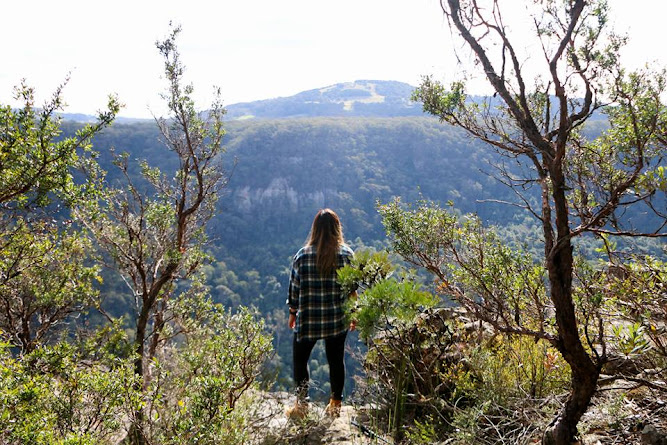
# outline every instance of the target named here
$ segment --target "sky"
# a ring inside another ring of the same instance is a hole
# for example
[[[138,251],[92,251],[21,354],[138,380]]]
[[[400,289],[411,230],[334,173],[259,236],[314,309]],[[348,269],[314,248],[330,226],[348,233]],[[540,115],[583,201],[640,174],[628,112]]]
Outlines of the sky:
[[[124,105],[120,116],[145,118],[164,115],[162,61],[154,43],[168,36],[170,21],[183,27],[177,43],[186,70],[184,79],[195,87],[195,101],[201,109],[210,104],[214,87],[220,87],[224,104],[290,96],[298,92],[361,79],[402,81],[417,86],[422,75],[432,74],[437,78],[453,78],[457,68],[451,35],[437,0],[189,0],[125,0],[103,1],[79,0],[1,0],[0,25],[4,39],[0,69],[0,104],[19,105],[13,99],[13,89],[23,79],[36,90],[37,104],[43,103],[66,78],[70,78],[63,92],[67,112],[92,114],[103,108],[109,94],[116,94]],[[662,0],[609,0],[616,29],[629,33],[630,41],[625,53],[633,65],[639,65],[655,59],[667,65],[667,50],[654,47],[661,35],[667,3]],[[501,0],[515,6],[518,0]],[[478,93],[486,93],[481,82]]]

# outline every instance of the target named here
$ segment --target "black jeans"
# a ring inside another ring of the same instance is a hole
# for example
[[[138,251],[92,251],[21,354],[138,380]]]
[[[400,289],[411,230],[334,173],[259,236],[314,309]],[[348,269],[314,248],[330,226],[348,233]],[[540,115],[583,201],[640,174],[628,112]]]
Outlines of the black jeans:
[[[344,355],[345,343],[347,332],[337,336],[324,339],[326,355],[329,366],[330,372],[331,397],[336,400],[342,400],[342,396],[344,384],[345,376]],[[308,363],[312,350],[316,344],[316,340],[305,340],[297,341],[295,333],[293,341],[293,357],[294,379],[297,390],[297,397],[301,400],[305,400],[308,393],[308,384],[309,380]]]

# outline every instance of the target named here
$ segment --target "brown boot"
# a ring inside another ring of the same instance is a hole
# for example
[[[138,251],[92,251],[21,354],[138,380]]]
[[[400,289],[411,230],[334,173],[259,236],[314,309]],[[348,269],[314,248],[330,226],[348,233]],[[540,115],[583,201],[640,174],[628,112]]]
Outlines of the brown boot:
[[[333,418],[336,418],[340,416],[342,400],[336,400],[332,398],[329,402],[325,410],[326,415]]]
[[[288,419],[293,420],[302,420],[307,416],[309,407],[308,402],[297,400],[294,406],[286,410],[286,415]]]

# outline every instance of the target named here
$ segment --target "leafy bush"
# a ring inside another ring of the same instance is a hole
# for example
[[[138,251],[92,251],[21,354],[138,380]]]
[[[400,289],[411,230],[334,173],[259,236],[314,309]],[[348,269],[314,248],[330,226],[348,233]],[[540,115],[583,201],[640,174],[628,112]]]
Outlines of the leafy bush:
[[[264,324],[248,309],[242,308],[236,315],[224,311],[218,306],[213,306],[211,321],[189,335],[180,347],[166,350],[153,364],[151,385],[147,394],[149,416],[144,425],[147,435],[154,443],[167,444],[241,444],[248,433],[248,420],[243,409],[239,409],[238,403],[248,390],[255,387],[263,366],[272,352],[271,337],[264,332]]]
[[[132,354],[127,354],[129,343],[121,331],[106,327],[96,335],[77,343],[60,342],[52,346],[43,346],[26,355],[16,358],[11,355],[8,345],[3,345],[0,351],[0,442],[4,444],[115,444],[127,434],[132,417],[142,405],[150,415],[142,420],[141,428],[151,443],[170,444],[231,444],[242,443],[249,430],[244,408],[239,406],[239,402],[247,391],[255,386],[257,377],[272,350],[270,337],[264,331],[264,326],[249,309],[243,309],[234,314],[212,308],[211,317],[177,346],[166,350],[151,366],[152,380],[147,392],[142,391],[139,377],[134,372]]]
[[[406,440],[412,443],[430,443],[444,436],[452,437],[460,443],[493,443],[504,440],[515,441],[528,437],[548,422],[548,416],[556,409],[546,402],[566,390],[569,380],[569,368],[557,351],[546,342],[521,336],[495,334],[490,325],[473,321],[463,308],[437,307],[438,298],[422,290],[390,264],[386,253],[359,252],[353,263],[338,274],[345,287],[360,283],[358,299],[350,306],[350,315],[356,319],[362,337],[369,345],[364,364],[366,369],[369,402],[376,408],[372,414],[375,423],[379,425],[397,441]]]
[[[18,359],[12,357],[5,345],[0,352],[0,442],[7,444],[89,444],[112,443],[112,438],[118,436],[129,413],[139,402],[138,395],[132,389],[136,380],[129,361],[117,360],[112,365],[85,361],[81,351],[66,343],[60,343],[54,346],[43,346]]]

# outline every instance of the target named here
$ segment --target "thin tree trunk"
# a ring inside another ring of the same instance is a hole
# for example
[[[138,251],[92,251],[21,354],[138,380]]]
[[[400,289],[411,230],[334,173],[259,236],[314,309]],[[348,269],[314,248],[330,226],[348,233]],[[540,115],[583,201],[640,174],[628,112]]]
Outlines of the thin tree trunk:
[[[144,366],[145,344],[146,329],[148,324],[149,316],[149,312],[144,304],[137,320],[137,324],[135,342],[135,359],[134,363],[135,375],[140,378],[141,390],[145,389],[147,383],[145,373]]]
[[[154,326],[153,333],[151,336],[149,348],[147,358],[152,359],[156,356],[158,347],[160,340],[160,334],[165,325],[164,318],[164,307],[156,308],[154,315]],[[160,306],[164,306],[164,304],[157,304]]]
[[[149,312],[146,308],[145,300],[137,322],[135,342],[135,352],[134,369],[137,380],[135,389],[140,393],[144,395],[147,383],[144,366],[145,341],[146,329],[148,324]],[[146,440],[143,431],[143,424],[144,416],[143,407],[135,410],[133,424],[130,430],[129,436],[130,442],[134,445],[146,445]]]
[[[587,409],[593,396],[596,391],[599,374],[599,370],[595,369],[586,371],[585,367],[572,368],[572,388],[569,397],[554,423],[545,433],[542,441],[543,445],[569,445],[573,443],[577,434],[577,424]]]
[[[27,317],[23,317],[21,321],[21,325],[22,329],[21,333],[19,334],[19,338],[21,342],[22,350],[27,353],[32,352],[34,348],[34,344],[32,340],[31,329],[30,331],[29,321]]]
[[[569,218],[565,190],[565,180],[559,165],[549,171],[552,179],[555,221],[557,235],[551,251],[547,256],[547,266],[551,288],[550,293],[555,309],[559,335],[557,346],[564,358],[570,366],[572,375],[570,395],[551,428],[546,431],[543,440],[544,445],[570,445],[577,435],[577,424],[587,409],[596,390],[600,371],[584,347],[580,339],[572,293],[573,259],[573,250],[570,238]]]

